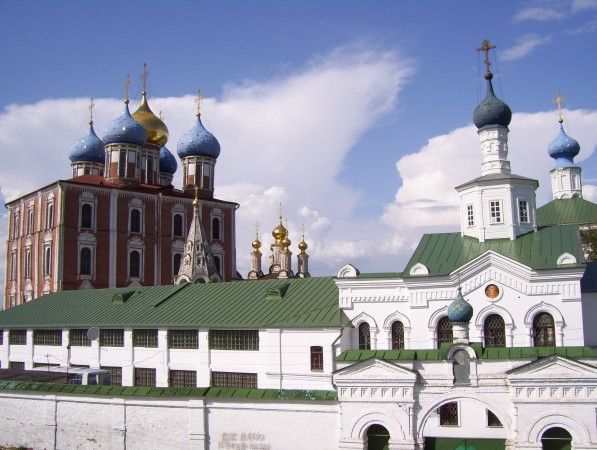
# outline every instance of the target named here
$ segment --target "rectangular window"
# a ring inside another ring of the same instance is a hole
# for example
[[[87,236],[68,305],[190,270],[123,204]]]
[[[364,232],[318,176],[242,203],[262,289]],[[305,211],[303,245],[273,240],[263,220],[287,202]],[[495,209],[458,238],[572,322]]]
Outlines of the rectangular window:
[[[134,379],[134,386],[145,386],[156,387],[156,369],[142,368],[135,368]]]
[[[209,337],[210,349],[223,350],[259,350],[259,339],[258,330],[210,330]]]
[[[59,329],[57,330],[35,329],[33,332],[33,345],[62,346],[62,330]]]
[[[257,374],[253,373],[220,372],[212,372],[211,379],[211,387],[227,387],[250,388],[257,388]]]
[[[443,405],[439,408],[440,426],[459,426],[458,413],[458,402],[450,402]]]
[[[168,347],[172,349],[198,349],[198,330],[194,329],[190,329],[188,330],[168,330]]]
[[[45,362],[45,363],[34,362],[33,364],[33,368],[48,367],[58,367],[61,365],[58,363],[49,363]]]
[[[100,346],[105,347],[124,347],[124,329],[100,329]]]
[[[490,222],[493,223],[502,223],[501,206],[501,202],[499,201],[490,201]]]
[[[9,333],[9,345],[26,345],[27,343],[27,331],[25,330],[10,330]]]
[[[111,383],[112,385],[121,386],[122,384],[122,368],[120,367],[106,366],[101,366],[101,369],[108,370],[110,373]]]
[[[87,329],[71,329],[69,333],[69,346],[91,346],[91,342],[88,337]]]
[[[528,208],[528,202],[523,200],[519,200],[518,203],[519,213],[519,217],[520,223],[528,223],[529,221]]]
[[[197,371],[171,370],[169,372],[169,387],[197,387]]]
[[[25,278],[27,279],[31,278],[31,250],[32,249],[28,248],[25,251]]]
[[[27,231],[27,234],[33,234],[34,230],[34,209],[32,208],[31,207],[28,211]]]
[[[25,370],[25,363],[23,362],[14,361],[10,361],[9,366],[10,369],[19,370]]]
[[[13,252],[11,254],[11,259],[10,276],[10,280],[12,281],[16,280],[17,267],[16,254],[17,253]]]
[[[43,266],[44,276],[50,276],[51,274],[52,258],[51,247],[45,247],[44,250],[44,257]]]
[[[473,205],[467,205],[467,222],[469,227],[472,226],[474,226],[474,212]]]
[[[320,346],[313,346],[310,348],[311,362],[311,371],[323,371],[323,348]]]
[[[133,347],[158,348],[158,329],[133,329]]]

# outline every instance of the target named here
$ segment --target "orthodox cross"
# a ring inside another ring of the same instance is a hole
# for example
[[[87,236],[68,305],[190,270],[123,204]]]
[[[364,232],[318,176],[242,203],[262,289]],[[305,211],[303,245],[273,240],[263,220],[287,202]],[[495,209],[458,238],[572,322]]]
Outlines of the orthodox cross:
[[[563,123],[562,110],[562,103],[567,100],[565,97],[561,96],[559,92],[557,93],[557,97],[552,100],[553,102],[558,104],[559,123]]]
[[[90,103],[88,108],[90,113],[90,117],[89,124],[92,125],[93,125],[93,107],[95,106],[94,99],[92,98],[90,98]]]
[[[259,222],[256,222],[256,238],[258,241],[259,235]]]
[[[490,70],[490,67],[491,63],[490,63],[488,54],[491,49],[495,49],[497,47],[494,45],[490,45],[488,40],[486,39],[485,39],[482,44],[483,44],[482,47],[476,49],[476,51],[484,51],[485,53],[485,58],[484,62],[486,66],[486,70],[489,74]]]
[[[132,81],[130,75],[127,74],[124,84],[125,92],[125,99],[128,103],[129,95],[129,88],[132,83]]]
[[[162,112],[161,110],[159,113],[159,119],[163,122],[165,120],[165,116]]]
[[[282,204],[280,201],[279,206],[279,215],[280,225],[282,222],[282,212],[283,206],[282,208]]]
[[[202,90],[198,90],[198,93],[194,101],[196,105],[196,115],[199,116],[202,114],[200,112],[201,102],[203,98],[201,91]]]
[[[145,62],[144,65],[143,73],[140,78],[142,80],[143,84],[143,92],[146,92],[146,85],[148,76],[150,73],[147,69],[147,65]]]
[[[302,232],[302,240],[304,241],[305,226],[303,223],[301,228]]]

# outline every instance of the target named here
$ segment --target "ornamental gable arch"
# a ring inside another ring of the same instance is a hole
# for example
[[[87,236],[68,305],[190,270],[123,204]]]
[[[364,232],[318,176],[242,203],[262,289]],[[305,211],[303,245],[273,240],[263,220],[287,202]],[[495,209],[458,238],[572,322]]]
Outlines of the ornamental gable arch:
[[[560,427],[565,429],[570,433],[575,448],[591,447],[591,435],[586,425],[572,418],[557,414],[547,414],[540,418],[529,428],[527,433],[524,433],[524,430],[518,430],[523,437],[526,434],[526,442],[541,442],[541,437],[546,430],[555,427]]]

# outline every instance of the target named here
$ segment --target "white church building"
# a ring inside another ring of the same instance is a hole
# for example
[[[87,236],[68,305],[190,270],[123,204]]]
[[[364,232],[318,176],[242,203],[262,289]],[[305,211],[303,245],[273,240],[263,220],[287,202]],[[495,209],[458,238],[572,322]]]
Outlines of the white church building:
[[[481,144],[481,176],[455,188],[460,196],[461,232],[425,234],[402,273],[362,274],[348,263],[333,277],[283,278],[212,283],[206,262],[204,283],[57,292],[0,313],[0,368],[27,369],[48,365],[103,367],[111,371],[114,386],[71,386],[0,380],[0,445],[26,445],[36,448],[128,448],[259,449],[528,450],[597,449],[597,300],[597,263],[586,262],[580,229],[597,223],[597,205],[582,199],[581,168],[573,162],[581,147],[562,128],[547,150],[556,163],[552,173],[553,201],[539,208],[535,204],[538,181],[511,173],[507,142],[512,111],[494,93],[487,59],[487,95],[473,113]]]

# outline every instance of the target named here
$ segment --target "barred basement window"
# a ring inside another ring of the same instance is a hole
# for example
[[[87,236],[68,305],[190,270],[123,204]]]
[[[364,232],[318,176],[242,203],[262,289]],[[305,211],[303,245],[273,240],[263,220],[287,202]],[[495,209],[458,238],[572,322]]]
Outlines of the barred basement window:
[[[88,329],[71,329],[69,333],[69,345],[74,346],[91,346],[91,343],[88,337],[87,333]]]
[[[157,348],[158,344],[158,329],[133,329],[133,346],[136,347]]]
[[[104,366],[99,367],[110,372],[111,383],[112,385],[121,386],[122,384],[122,367]]]
[[[37,329],[33,331],[33,345],[62,346],[62,330],[43,330]]]
[[[253,373],[218,372],[212,372],[211,379],[211,387],[228,387],[251,388],[257,388],[257,374]]]
[[[134,386],[145,386],[156,387],[156,369],[142,368],[135,368],[134,381]]]
[[[19,370],[25,370],[25,362],[11,361],[9,363],[9,367],[10,369]]]
[[[190,329],[188,330],[168,330],[168,347],[172,349],[198,349],[198,331],[195,329]]]
[[[27,334],[26,330],[10,330],[9,333],[9,345],[26,345],[27,343]]]
[[[487,426],[490,427],[503,427],[503,425],[499,419],[494,413],[489,410],[487,410]]]
[[[33,368],[48,367],[58,367],[61,365],[58,363],[44,363],[34,362],[33,364]],[[73,367],[72,365],[71,367]]]
[[[210,330],[209,337],[210,349],[223,350],[259,350],[259,339],[258,330]]]
[[[169,387],[197,387],[197,371],[171,370],[169,372]]]
[[[458,418],[458,402],[451,402],[443,405],[439,408],[440,426],[458,426],[459,423]]]
[[[311,371],[323,371],[323,348],[320,346],[311,346]]]
[[[124,347],[124,329],[101,329],[99,338],[100,342],[100,346],[107,347]]]

